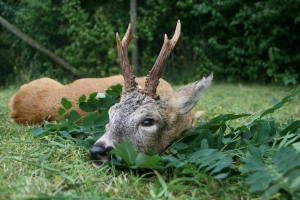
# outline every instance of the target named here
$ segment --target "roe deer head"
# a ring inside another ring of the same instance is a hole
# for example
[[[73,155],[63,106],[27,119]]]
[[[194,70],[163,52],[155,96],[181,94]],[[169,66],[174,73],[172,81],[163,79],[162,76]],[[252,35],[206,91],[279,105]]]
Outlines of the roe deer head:
[[[137,152],[142,152],[146,153],[151,149],[160,154],[173,140],[181,136],[183,130],[191,127],[196,119],[196,116],[193,108],[197,102],[203,95],[205,91],[211,84],[213,76],[212,74],[208,77],[185,86],[177,90],[164,93],[158,95],[156,91],[165,64],[180,35],[181,24],[178,20],[174,36],[170,41],[165,34],[163,45],[158,57],[152,69],[147,77],[144,90],[138,87],[128,59],[128,46],[130,42],[134,37],[131,33],[131,24],[121,42],[118,33],[116,35],[118,54],[124,80],[123,91],[120,102],[111,107],[109,111],[109,122],[106,126],[106,131],[103,136],[99,138],[89,152],[89,156],[95,167],[99,167],[100,165],[111,157],[110,152],[114,148],[114,144],[119,144],[124,141],[131,141],[134,145]]]

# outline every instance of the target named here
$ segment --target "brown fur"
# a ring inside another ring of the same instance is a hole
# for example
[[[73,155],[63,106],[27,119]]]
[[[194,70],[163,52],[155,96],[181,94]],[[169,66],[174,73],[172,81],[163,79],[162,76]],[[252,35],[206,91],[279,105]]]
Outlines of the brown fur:
[[[87,96],[93,92],[103,92],[109,87],[116,84],[123,84],[124,80],[122,74],[105,78],[93,78],[79,79],[68,85],[64,85],[50,78],[42,78],[33,81],[20,87],[20,89],[11,99],[9,103],[11,110],[10,116],[15,122],[26,125],[27,124],[39,124],[46,120],[52,121],[60,117],[57,111],[61,106],[61,98],[64,97],[71,101],[74,109],[81,115],[85,115],[85,112],[81,111],[76,103],[82,94],[88,95]],[[159,94],[173,90],[170,84],[161,78],[160,83],[157,89],[157,93]],[[146,77],[141,78],[136,78],[137,83],[144,89]]]

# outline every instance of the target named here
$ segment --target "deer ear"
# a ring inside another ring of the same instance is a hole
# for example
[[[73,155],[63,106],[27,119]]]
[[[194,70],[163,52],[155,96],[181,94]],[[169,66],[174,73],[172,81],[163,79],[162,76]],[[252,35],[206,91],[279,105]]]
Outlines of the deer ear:
[[[174,96],[176,98],[179,109],[181,114],[185,114],[189,112],[195,105],[200,98],[204,95],[204,93],[209,86],[211,85],[213,77],[213,73],[210,73],[212,74],[208,77],[191,84],[185,86],[173,92],[175,93]]]

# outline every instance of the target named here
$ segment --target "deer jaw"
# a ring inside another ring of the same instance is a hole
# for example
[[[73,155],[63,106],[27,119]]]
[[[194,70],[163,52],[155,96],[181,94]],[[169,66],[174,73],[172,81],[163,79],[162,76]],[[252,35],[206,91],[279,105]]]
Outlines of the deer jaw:
[[[175,91],[164,93],[160,95],[160,99],[156,100],[149,96],[138,91],[134,91],[122,95],[120,103],[116,104],[110,108],[109,113],[110,122],[106,127],[106,131],[102,137],[97,141],[90,151],[90,158],[94,160],[93,165],[97,168],[102,163],[110,159],[110,155],[109,151],[113,149],[115,144],[119,144],[125,141],[130,141],[134,144],[136,151],[146,153],[151,150],[161,154],[172,141],[181,136],[183,130],[191,127],[195,119],[195,114],[193,108],[197,102],[203,95],[205,91],[211,84],[213,76],[212,73],[208,78],[204,78],[200,81],[187,85]]]

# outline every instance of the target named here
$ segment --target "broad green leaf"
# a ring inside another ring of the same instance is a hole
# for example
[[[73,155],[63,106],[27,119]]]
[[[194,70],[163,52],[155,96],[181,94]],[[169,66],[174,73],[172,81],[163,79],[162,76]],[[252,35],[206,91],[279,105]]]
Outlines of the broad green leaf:
[[[297,130],[299,127],[300,129],[300,120],[297,120],[295,121],[286,128],[279,133],[282,137],[283,136],[287,134],[289,132],[293,132]]]
[[[65,109],[61,108],[58,109],[58,114],[61,116],[65,114],[66,110],[65,112]]]
[[[295,142],[297,143],[292,144],[292,147],[296,150],[299,155],[300,151],[300,142]]]
[[[298,172],[298,176],[294,177],[296,178],[291,181],[289,186],[294,189],[299,191],[300,189],[300,177]]]
[[[250,154],[254,157],[261,159],[263,155],[262,151],[258,148],[251,146],[250,145],[249,150]]]
[[[197,146],[197,141],[191,141],[187,147],[182,149],[177,150],[177,153],[185,153],[189,151],[190,150],[195,149],[193,148]]]
[[[247,145],[245,146],[251,146],[250,140],[244,139],[243,138],[243,142]],[[244,154],[243,152],[242,154]],[[239,150],[238,149],[238,151],[239,151]]]
[[[240,137],[238,137],[238,139],[235,145],[236,150],[240,145],[242,141],[242,138]]]
[[[276,184],[271,186],[263,193],[262,197],[269,197],[278,192],[281,187],[279,184]]]
[[[64,120],[67,121],[72,121],[72,119],[70,115],[71,114],[67,114],[64,116]]]
[[[220,130],[218,137],[217,143],[218,147],[217,145],[218,150],[221,150],[224,146],[223,142],[221,141],[224,139],[224,135],[222,130]]]
[[[162,156],[161,157],[162,161],[163,159],[163,163],[166,163],[165,168],[173,168],[171,167],[179,168],[185,165],[185,163],[180,161],[180,160],[172,156],[164,155]]]
[[[45,130],[43,128],[39,127],[34,127],[34,129],[33,127],[31,131],[33,135],[38,136],[45,132]]]
[[[179,160],[175,157],[170,155],[162,155],[161,157],[164,163],[165,162],[169,162],[167,163],[171,162],[175,162]]]
[[[83,94],[84,95],[80,96],[77,103],[79,104],[85,101],[86,100],[86,96]]]
[[[200,158],[203,157],[207,157],[215,151],[217,150],[211,149],[205,149],[195,152],[192,154],[191,155],[188,161],[188,162],[192,163],[196,163],[200,161],[201,163]]]
[[[224,122],[230,120],[232,120],[244,117],[250,116],[250,114],[237,114],[239,115],[231,114],[223,114],[225,115],[220,115],[212,119],[210,122]]]
[[[263,112],[260,116],[261,118],[266,115],[269,114],[273,113],[274,111],[280,108],[284,105],[282,102],[280,102],[278,103],[271,108],[268,109]]]
[[[156,155],[158,153],[154,152],[151,148],[149,151],[148,149],[147,155],[153,156],[151,155]]]
[[[71,118],[75,121],[79,120],[81,117],[79,113],[77,111],[73,110],[70,112],[70,114]]]
[[[95,118],[94,125],[96,127],[98,127],[106,125],[109,121],[108,109],[107,111],[107,109],[103,111]]]
[[[284,142],[283,146],[285,147],[289,145],[294,143],[296,140],[297,142],[299,137],[300,139],[300,135],[291,134],[289,135],[285,135],[288,136],[294,136],[292,137],[288,140],[289,141]],[[280,142],[279,147],[281,147],[281,143]],[[286,138],[285,136],[284,140]]]
[[[207,169],[211,166],[213,166],[213,162],[214,163],[223,158],[224,156],[225,155],[220,152],[216,151],[213,152],[209,155],[205,156],[207,157],[201,157],[203,158],[199,159],[198,163],[195,164],[200,164],[201,162],[200,169],[205,168],[205,171],[207,171]]]
[[[250,144],[254,144],[257,140],[258,136],[258,131],[256,131],[250,142],[252,143]]]
[[[280,102],[275,98],[274,97],[271,101],[271,104],[274,105],[278,104]]]
[[[212,170],[210,169],[214,169],[209,173],[212,174],[219,172],[225,168],[230,167],[230,166],[232,162],[232,157],[228,156],[226,156],[220,159],[215,163],[207,167],[206,171]]]
[[[263,169],[265,170],[260,170],[250,175],[245,179],[245,183],[250,185],[250,187],[249,191],[252,192],[262,191],[267,189],[272,180],[272,178],[271,173],[267,170]]]
[[[62,129],[67,130],[71,123],[72,122],[66,121],[62,121],[56,124],[47,124],[46,127],[47,125],[47,130],[50,131],[62,130],[64,130]]]
[[[107,91],[106,89],[106,94],[107,94],[113,99],[119,98],[122,92],[122,85],[118,84],[113,86],[111,86]]]
[[[145,154],[141,153],[139,153],[136,158],[135,162],[135,166],[140,167],[138,168],[153,169],[162,170],[163,168],[164,167],[160,165],[161,159],[158,155],[149,156]]]
[[[201,142],[201,149],[208,149],[209,147],[208,142],[207,144],[207,139],[203,139]]]
[[[90,94],[89,97],[91,99],[95,99],[98,93],[99,92],[94,92]]]
[[[46,122],[44,126],[44,129],[50,131],[48,130],[53,130],[51,128],[56,125],[56,124],[48,122]],[[58,124],[58,123],[57,122],[57,124]]]
[[[177,150],[183,149],[187,147],[188,145],[187,144],[182,142],[179,142],[177,143],[171,147]]]
[[[255,153],[243,159],[244,165],[238,169],[243,173],[250,173],[248,177],[244,180],[246,184],[250,185],[250,192],[254,192],[266,190],[263,196],[265,197],[273,194],[277,192],[281,188],[283,188],[291,194],[296,194],[296,190],[300,190],[300,180],[298,179],[300,172],[300,157],[298,151],[292,146],[287,146],[289,147],[282,148],[271,157],[272,158],[270,162],[263,163],[261,155],[257,155],[260,153]],[[268,188],[271,182],[275,186]]]
[[[220,180],[224,179],[228,177],[228,174],[226,173],[221,173],[213,177],[216,178],[214,179]]]
[[[70,138],[68,139],[72,138],[72,137],[71,133],[70,135],[68,131],[60,131],[60,133],[63,137]]]
[[[72,103],[70,101],[63,97],[61,100],[61,103],[66,110],[67,108],[67,110],[72,108]]]
[[[84,140],[85,136],[84,132],[80,132],[80,133],[74,135],[75,138],[80,140]]]
[[[116,91],[112,90],[106,90],[106,94],[113,98],[115,98],[121,95],[120,94],[120,93]]]
[[[82,110],[86,112],[93,112],[98,109],[97,108],[95,105],[94,105],[90,103],[86,102],[83,102],[79,104],[79,108]]]
[[[116,155],[120,157],[126,162],[128,166],[131,166],[135,164],[136,159],[137,155],[135,149],[135,148],[132,142],[126,141],[120,144],[116,144],[115,147],[116,148],[109,153]]]
[[[75,139],[78,145],[78,146],[83,147],[87,149],[89,149],[94,145],[95,141],[96,140],[89,141],[91,140],[76,139]]]
[[[247,173],[252,172],[259,170],[264,170],[265,168],[265,166],[261,159],[256,157],[251,156],[247,157],[246,157],[241,160],[246,163],[238,169],[243,173]]]
[[[97,99],[93,98],[95,99],[89,99],[88,98],[87,103],[91,104],[96,107],[100,106],[98,105],[103,105],[102,100],[103,99]]]
[[[197,137],[195,140],[197,143],[201,144],[204,139],[206,140],[206,145],[207,143],[208,145],[208,147],[211,148],[214,146],[214,138],[211,130],[209,129],[208,129],[201,131],[201,132]],[[207,148],[204,146],[203,146],[203,148]],[[203,143],[204,144],[205,144],[205,142]]]
[[[269,133],[268,129],[262,129],[259,131],[258,138],[258,142],[262,142],[266,141],[269,137]]]
[[[70,133],[75,132],[80,132],[81,131],[79,126],[77,124],[73,124],[67,127],[69,128],[67,129]]]
[[[94,103],[98,110],[102,110],[107,109],[111,106],[119,102],[119,100],[114,100],[107,96],[108,97],[99,99],[98,100],[97,104],[95,101]]]
[[[182,174],[194,174],[198,172],[198,170],[197,169],[185,168],[179,173]]]
[[[279,150],[272,158],[272,162],[274,165],[277,171],[284,172],[288,172],[288,170],[292,170],[295,168],[300,167],[300,155],[292,146],[288,146]]]
[[[231,141],[231,138],[225,138],[225,137],[222,139],[222,143],[226,145],[227,144]]]
[[[177,156],[180,160],[187,158],[186,157],[186,156],[187,155],[178,153]]]
[[[84,119],[82,123],[82,126],[90,127],[95,125],[94,124],[95,119],[100,115],[96,113],[92,113],[88,115],[84,118]]]
[[[240,118],[250,116],[250,114],[242,114],[238,115],[232,114],[226,114],[224,115],[220,115],[212,119],[209,122],[205,123],[201,123],[197,128],[196,126],[195,131],[199,130],[200,129],[206,129],[210,128],[212,129],[218,127],[216,128],[220,128],[220,126],[223,130],[224,126],[223,124],[228,121],[231,120],[239,119]],[[213,132],[214,134],[214,131]]]
[[[251,131],[247,129],[241,134],[242,136],[241,135],[242,139],[242,140],[247,139],[248,140],[253,137],[253,135]]]
[[[109,89],[113,90],[119,93],[123,92],[122,91],[122,87],[124,87],[120,84],[116,84],[116,85],[111,86]]]
[[[281,148],[285,145],[287,141],[290,137],[290,134],[286,134],[283,138],[279,144],[279,148]],[[281,138],[280,137],[280,139],[281,139]]]

